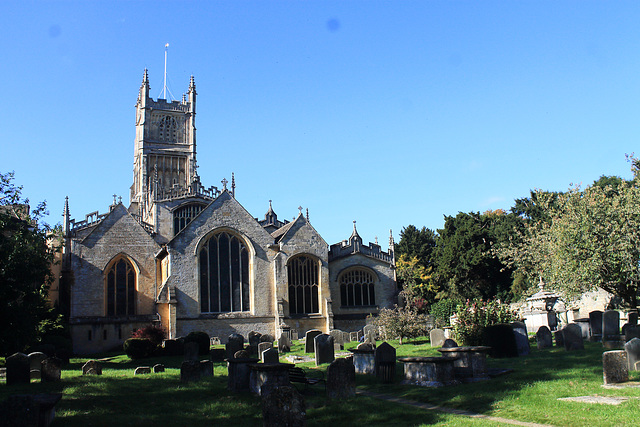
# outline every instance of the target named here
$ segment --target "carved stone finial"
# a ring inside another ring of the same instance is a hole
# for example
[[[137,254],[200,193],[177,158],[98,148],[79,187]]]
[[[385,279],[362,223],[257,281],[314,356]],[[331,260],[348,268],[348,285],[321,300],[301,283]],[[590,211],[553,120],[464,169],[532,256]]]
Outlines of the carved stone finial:
[[[298,209],[299,209],[299,213],[302,214],[303,207],[301,206],[299,206]]]
[[[227,190],[227,186],[228,182],[226,179],[227,178],[222,178],[224,179],[220,182],[223,184],[223,191],[226,190]]]
[[[306,208],[306,218],[307,222],[311,222],[309,220],[309,210],[310,209]]]
[[[119,196],[118,199],[118,203],[121,204],[122,202],[122,196]]]
[[[118,204],[116,202],[117,195],[115,194],[111,195],[113,196],[113,205],[114,205]]]

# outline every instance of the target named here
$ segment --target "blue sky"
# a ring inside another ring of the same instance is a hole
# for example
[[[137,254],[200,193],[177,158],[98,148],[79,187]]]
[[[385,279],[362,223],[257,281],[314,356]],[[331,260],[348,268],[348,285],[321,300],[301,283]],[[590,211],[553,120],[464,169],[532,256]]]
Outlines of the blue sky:
[[[512,207],[515,198],[526,197],[531,189],[565,190],[573,183],[589,184],[602,175],[632,176],[624,154],[636,151],[640,132],[640,6],[637,2],[569,1],[319,1],[137,1],[123,2],[62,1],[5,1],[0,4],[0,63],[2,135],[0,142],[0,172],[15,171],[16,181],[33,202],[47,200],[51,214],[48,223],[60,222],[65,196],[69,196],[71,216],[79,220],[92,211],[106,212],[116,193],[128,204],[133,165],[134,107],[144,68],[148,68],[153,97],[162,91],[165,42],[170,44],[168,56],[169,89],[180,100],[194,74],[197,88],[197,136],[199,173],[205,185],[216,185],[235,172],[237,200],[254,216],[263,218],[270,199],[279,218],[292,219],[300,206],[309,209],[311,222],[330,245],[350,236],[354,219],[365,242],[377,237],[386,249],[390,228],[398,241],[401,228],[410,224],[437,229],[444,225],[443,215]]]

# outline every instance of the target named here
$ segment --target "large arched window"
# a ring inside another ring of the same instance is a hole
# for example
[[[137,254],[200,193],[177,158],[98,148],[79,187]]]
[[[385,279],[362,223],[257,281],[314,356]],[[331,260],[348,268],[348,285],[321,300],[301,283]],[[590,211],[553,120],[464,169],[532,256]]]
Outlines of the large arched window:
[[[318,295],[319,279],[319,268],[317,260],[308,256],[300,255],[290,260],[288,264],[289,308],[291,314],[298,314],[319,313]]]
[[[127,258],[123,256],[119,256],[109,265],[105,271],[106,285],[106,312],[108,316],[115,316],[134,315],[136,304],[136,271]]]
[[[212,235],[202,247],[199,253],[200,281],[200,296],[201,312],[206,313],[237,312],[250,311],[249,262],[249,252],[242,240],[233,234],[224,231]]]
[[[174,226],[174,235],[176,235],[190,223],[192,219],[196,217],[205,207],[204,205],[196,204],[187,204],[189,205],[182,206],[178,208],[173,212]]]
[[[375,275],[367,269],[355,267],[348,270],[342,273],[339,278],[341,301],[341,305],[345,307],[350,307],[371,306],[375,305]]]

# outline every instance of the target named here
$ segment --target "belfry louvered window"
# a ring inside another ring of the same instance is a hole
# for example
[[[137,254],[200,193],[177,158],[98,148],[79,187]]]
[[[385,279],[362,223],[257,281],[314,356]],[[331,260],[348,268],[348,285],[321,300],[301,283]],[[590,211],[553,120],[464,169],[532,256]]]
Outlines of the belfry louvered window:
[[[108,316],[116,316],[135,315],[136,283],[136,272],[131,263],[121,255],[106,270],[106,312]]]
[[[318,294],[319,282],[319,266],[317,260],[308,256],[300,255],[290,260],[288,265],[289,307],[290,314],[306,314],[319,312]]]
[[[177,141],[177,122],[175,118],[170,116],[165,116],[160,119],[158,127],[158,139],[162,141],[173,142]]]
[[[249,254],[248,250],[243,242],[236,236],[225,231],[212,235],[199,252],[200,298],[201,313],[241,312],[250,310]]]
[[[347,307],[370,306],[375,305],[375,284],[374,275],[370,272],[361,268],[353,268],[341,274],[339,281],[340,285],[341,305]]]

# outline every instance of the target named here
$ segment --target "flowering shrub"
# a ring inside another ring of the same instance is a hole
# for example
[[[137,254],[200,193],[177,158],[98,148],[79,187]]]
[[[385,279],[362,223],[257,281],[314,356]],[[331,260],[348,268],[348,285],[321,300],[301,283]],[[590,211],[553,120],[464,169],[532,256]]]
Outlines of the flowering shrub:
[[[504,323],[509,323],[517,319],[515,311],[511,310],[507,304],[502,304],[500,300],[486,301],[480,299],[472,301],[467,300],[464,305],[459,305],[456,314],[457,318],[457,322],[454,327],[454,331],[457,339],[466,345],[481,345],[483,331],[488,326]]]
[[[433,317],[435,321],[435,326],[439,328],[449,326],[450,322],[449,318],[454,314],[455,314],[458,306],[458,302],[454,300],[446,298],[436,302],[431,306],[430,313]]]
[[[380,310],[378,316],[372,319],[373,324],[377,326],[384,331],[385,339],[390,339],[399,338],[399,343],[402,345],[403,338],[415,338],[427,334],[427,316],[419,313],[416,309],[409,306],[405,307],[396,307],[393,309],[388,309],[384,308]]]
[[[166,331],[161,326],[157,325],[149,325],[142,328],[135,330],[130,337],[135,338],[144,338],[148,339],[157,346],[161,345],[163,341],[166,337]]]

